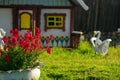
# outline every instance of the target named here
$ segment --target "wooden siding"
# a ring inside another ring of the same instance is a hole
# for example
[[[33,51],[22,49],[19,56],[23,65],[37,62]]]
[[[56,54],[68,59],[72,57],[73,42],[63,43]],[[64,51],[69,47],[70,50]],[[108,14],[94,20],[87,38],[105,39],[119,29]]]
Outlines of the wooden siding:
[[[68,0],[0,0],[0,5],[38,5],[51,6],[72,6],[71,2]]]
[[[75,23],[74,21],[75,30],[80,31],[86,32],[90,32],[94,30],[99,30],[103,32],[110,32],[117,31],[118,28],[120,28],[120,0],[84,0],[85,2],[89,7],[89,11],[85,11],[80,7],[76,7],[75,10]]]

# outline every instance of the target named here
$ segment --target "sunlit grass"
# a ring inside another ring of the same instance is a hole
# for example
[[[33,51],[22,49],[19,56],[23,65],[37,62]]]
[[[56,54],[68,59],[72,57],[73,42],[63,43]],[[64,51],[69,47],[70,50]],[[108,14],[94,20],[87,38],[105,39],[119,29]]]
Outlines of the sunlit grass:
[[[67,50],[60,47],[56,47],[52,48],[52,53],[50,55],[46,53],[43,53],[43,55],[41,55],[40,61],[44,62],[46,64],[40,68],[41,70],[41,75],[40,80],[119,80],[120,78],[120,46],[116,47],[110,47],[106,56],[102,56],[98,54],[95,54],[93,49],[91,45],[87,42],[84,42],[80,44],[78,48],[70,50]]]

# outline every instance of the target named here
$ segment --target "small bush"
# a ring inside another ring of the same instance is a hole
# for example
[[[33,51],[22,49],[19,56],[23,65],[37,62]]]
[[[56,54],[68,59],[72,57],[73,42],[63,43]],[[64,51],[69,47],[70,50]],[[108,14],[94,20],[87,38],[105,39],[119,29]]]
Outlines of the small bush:
[[[77,51],[82,54],[84,54],[91,53],[89,54],[94,53],[94,51],[92,45],[87,41],[81,41],[81,42],[75,50],[76,51]]]

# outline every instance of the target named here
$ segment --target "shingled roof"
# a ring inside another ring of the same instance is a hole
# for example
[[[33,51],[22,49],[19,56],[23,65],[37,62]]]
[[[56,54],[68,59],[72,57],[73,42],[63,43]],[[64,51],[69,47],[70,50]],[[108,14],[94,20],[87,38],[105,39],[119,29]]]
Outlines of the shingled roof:
[[[88,10],[88,6],[85,4],[83,0],[0,0],[0,5],[4,6],[15,5],[37,5],[50,6],[73,6],[73,4],[78,5],[76,6],[81,6],[86,10]]]

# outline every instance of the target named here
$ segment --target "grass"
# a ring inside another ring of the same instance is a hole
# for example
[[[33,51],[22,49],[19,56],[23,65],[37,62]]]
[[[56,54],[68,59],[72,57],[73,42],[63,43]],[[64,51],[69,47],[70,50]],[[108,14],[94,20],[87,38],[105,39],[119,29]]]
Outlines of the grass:
[[[52,52],[49,56],[47,53],[43,53],[43,55],[41,55],[40,61],[44,62],[45,64],[44,66],[40,67],[41,71],[41,75],[40,80],[120,80],[120,46],[116,47],[110,47],[107,55],[106,56],[102,56],[98,54],[95,54],[92,47],[89,43],[85,41],[86,42],[81,43],[79,47],[78,45],[78,48],[70,50],[71,51],[62,48],[60,47],[56,47],[52,48]]]

